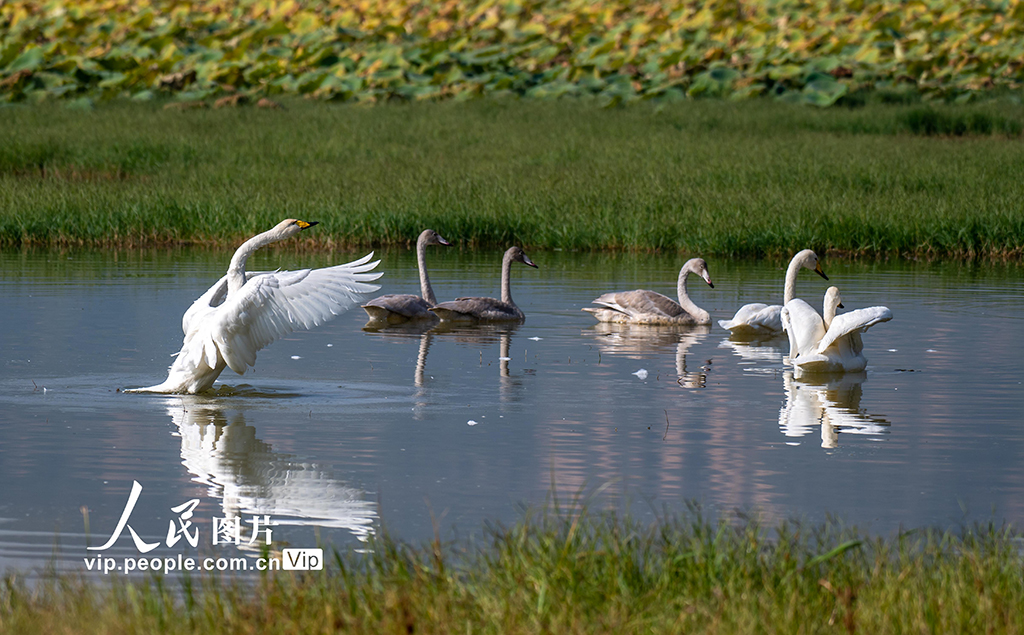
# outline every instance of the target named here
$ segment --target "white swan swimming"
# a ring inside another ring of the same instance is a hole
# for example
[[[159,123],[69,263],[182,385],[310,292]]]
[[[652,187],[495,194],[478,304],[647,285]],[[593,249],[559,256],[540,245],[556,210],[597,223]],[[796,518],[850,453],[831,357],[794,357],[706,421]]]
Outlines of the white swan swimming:
[[[426,269],[425,260],[426,246],[431,245],[451,246],[449,242],[432,229],[426,229],[418,237],[416,250],[421,289],[421,296],[410,294],[390,294],[374,298],[361,307],[368,313],[371,323],[399,324],[415,320],[438,320],[437,316],[429,310],[437,303]]]
[[[513,262],[520,262],[534,268],[538,268],[519,246],[513,246],[506,251],[503,257],[501,275],[501,300],[487,297],[463,297],[452,301],[441,303],[430,309],[439,316],[442,321],[451,322],[521,322],[525,320],[525,316],[512,299],[510,288],[511,267]]]
[[[879,306],[860,309],[837,315],[836,310],[843,307],[839,290],[835,287],[831,287],[826,291],[823,309],[824,315],[820,316],[803,300],[796,299],[787,304],[781,313],[790,341],[790,361],[800,373],[858,372],[865,369],[867,361],[864,355],[861,334],[873,325],[891,320],[893,314],[887,307]]]
[[[690,273],[700,276],[710,287],[714,288],[708,272],[706,262],[701,258],[693,258],[686,262],[680,270],[677,285],[678,302],[657,292],[646,290],[607,293],[591,301],[600,308],[586,307],[582,310],[593,314],[599,322],[656,325],[707,325],[711,323],[710,314],[694,304],[687,294],[687,278]]]
[[[762,339],[781,335],[784,330],[781,317],[782,307],[794,299],[796,278],[801,268],[811,269],[823,278],[828,280],[815,253],[808,248],[797,253],[792,259],[787,269],[785,280],[783,305],[768,305],[760,303],[747,304],[740,308],[731,320],[720,320],[718,324],[730,331],[732,336],[744,339]]]
[[[377,290],[380,286],[367,283],[380,277],[382,273],[369,273],[380,261],[369,262],[373,253],[353,262],[326,268],[268,272],[246,272],[245,265],[249,256],[261,247],[293,236],[317,223],[288,219],[242,244],[233,255],[226,275],[195,301],[182,318],[184,341],[164,383],[128,392],[196,393],[208,390],[226,366],[240,374],[255,364],[257,352],[274,341],[295,330],[312,328],[332,319],[358,303],[363,295]]]

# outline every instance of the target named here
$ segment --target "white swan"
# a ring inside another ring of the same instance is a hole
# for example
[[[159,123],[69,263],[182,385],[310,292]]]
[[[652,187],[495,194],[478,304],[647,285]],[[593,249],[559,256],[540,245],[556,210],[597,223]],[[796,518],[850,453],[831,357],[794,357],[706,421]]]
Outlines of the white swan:
[[[465,297],[439,304],[430,310],[438,315],[443,322],[521,322],[525,320],[525,316],[512,299],[510,288],[511,267],[513,262],[520,262],[534,268],[538,268],[519,246],[513,246],[507,250],[503,256],[501,278],[501,300],[487,297]]]
[[[700,276],[710,287],[714,288],[708,272],[706,262],[700,258],[693,258],[685,263],[680,271],[677,283],[678,302],[654,291],[644,290],[607,293],[591,301],[601,308],[586,307],[581,310],[591,313],[600,322],[657,325],[707,325],[711,323],[710,315],[691,301],[687,293],[687,278],[690,273]]]
[[[867,361],[864,355],[861,334],[873,325],[891,320],[893,314],[887,307],[879,306],[860,309],[837,315],[835,309],[843,307],[839,290],[832,286],[826,291],[823,309],[824,317],[820,316],[803,300],[792,300],[781,313],[790,341],[790,362],[802,373],[860,372],[865,369]]]
[[[157,385],[133,390],[129,392],[196,393],[208,390],[226,366],[240,374],[255,363],[257,351],[296,329],[308,329],[326,322],[358,303],[362,295],[376,291],[380,286],[366,283],[380,277],[382,273],[369,273],[380,261],[369,262],[372,253],[354,262],[325,268],[269,272],[246,272],[245,265],[249,256],[261,247],[293,236],[317,223],[288,219],[242,244],[233,255],[226,275],[195,301],[183,316],[182,327],[185,335],[183,345],[170,369],[167,381]]]
[[[416,249],[421,291],[421,296],[410,294],[389,294],[375,298],[362,306],[368,315],[371,323],[398,324],[413,320],[437,320],[437,316],[428,309],[438,304],[426,270],[425,259],[426,246],[431,245],[450,246],[450,243],[433,230],[425,229],[418,238]]]
[[[792,259],[787,269],[785,281],[783,305],[770,305],[755,303],[745,305],[739,309],[731,320],[720,320],[718,324],[730,331],[732,336],[744,339],[762,339],[781,335],[783,331],[781,312],[784,306],[794,299],[796,278],[801,268],[807,268],[813,270],[824,279],[828,280],[815,253],[808,248],[797,253]]]

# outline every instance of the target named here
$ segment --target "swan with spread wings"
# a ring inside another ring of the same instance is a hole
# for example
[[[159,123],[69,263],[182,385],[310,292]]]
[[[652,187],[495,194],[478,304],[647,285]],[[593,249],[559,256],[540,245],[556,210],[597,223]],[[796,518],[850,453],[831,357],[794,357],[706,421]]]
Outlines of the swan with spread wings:
[[[837,314],[837,308],[844,308],[838,287],[830,287],[825,294],[822,316],[818,314],[809,304],[800,299],[794,299],[785,306],[781,314],[791,344],[789,360],[800,374],[813,373],[861,372],[866,368],[867,360],[863,353],[863,341],[861,335],[874,325],[891,320],[893,316],[891,310],[884,306],[874,306]]]
[[[203,392],[210,389],[223,370],[229,367],[240,375],[255,364],[257,352],[274,341],[296,330],[313,328],[334,318],[363,300],[363,296],[379,289],[378,285],[368,283],[382,276],[381,272],[371,272],[380,261],[370,262],[371,254],[350,263],[325,268],[267,272],[247,272],[245,267],[248,257],[261,247],[292,237],[318,223],[286,219],[273,228],[246,241],[234,253],[226,275],[195,301],[183,316],[184,342],[163,383],[130,391],[174,394]]]

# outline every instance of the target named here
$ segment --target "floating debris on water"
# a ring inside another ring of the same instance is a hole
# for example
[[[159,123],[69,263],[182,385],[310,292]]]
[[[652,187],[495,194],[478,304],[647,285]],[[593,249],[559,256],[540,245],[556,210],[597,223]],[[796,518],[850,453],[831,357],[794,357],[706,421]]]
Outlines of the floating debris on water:
[[[644,380],[648,377],[648,371],[642,368],[637,371],[633,373],[631,373],[639,378],[639,379]]]

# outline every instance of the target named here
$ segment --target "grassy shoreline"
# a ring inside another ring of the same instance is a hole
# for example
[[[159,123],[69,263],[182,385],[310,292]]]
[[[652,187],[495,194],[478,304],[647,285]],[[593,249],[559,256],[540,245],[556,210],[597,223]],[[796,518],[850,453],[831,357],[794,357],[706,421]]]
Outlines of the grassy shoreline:
[[[30,588],[10,574],[0,589],[0,631],[62,633],[158,632],[171,633],[250,633],[335,632],[358,633],[547,633],[966,632],[1013,633],[1024,629],[1021,534],[1007,526],[981,525],[955,533],[932,530],[901,532],[888,538],[872,537],[834,522],[817,525],[783,523],[768,529],[747,518],[731,522],[706,520],[699,512],[663,517],[649,525],[619,516],[559,511],[527,517],[510,527],[488,527],[479,544],[468,540],[410,546],[385,537],[376,539],[365,554],[336,554],[326,572],[266,574],[253,585],[197,577],[180,585],[156,578],[96,584],[65,575]]]
[[[542,102],[490,100],[365,107],[295,101],[286,101],[287,110],[232,109],[167,112],[157,105],[113,102],[90,112],[45,105],[0,109],[0,247],[139,247],[185,244],[227,248],[291,215],[322,222],[302,247],[316,249],[410,244],[427,225],[467,247],[500,247],[517,242],[533,249],[660,251],[736,257],[782,257],[804,247],[848,256],[944,258],[1016,258],[1024,254],[1024,182],[1019,178],[1024,152],[1019,136],[1024,116],[1010,100],[968,106],[872,104],[858,109],[813,109],[772,102],[694,101],[663,108],[643,105],[607,110],[585,101]]]

